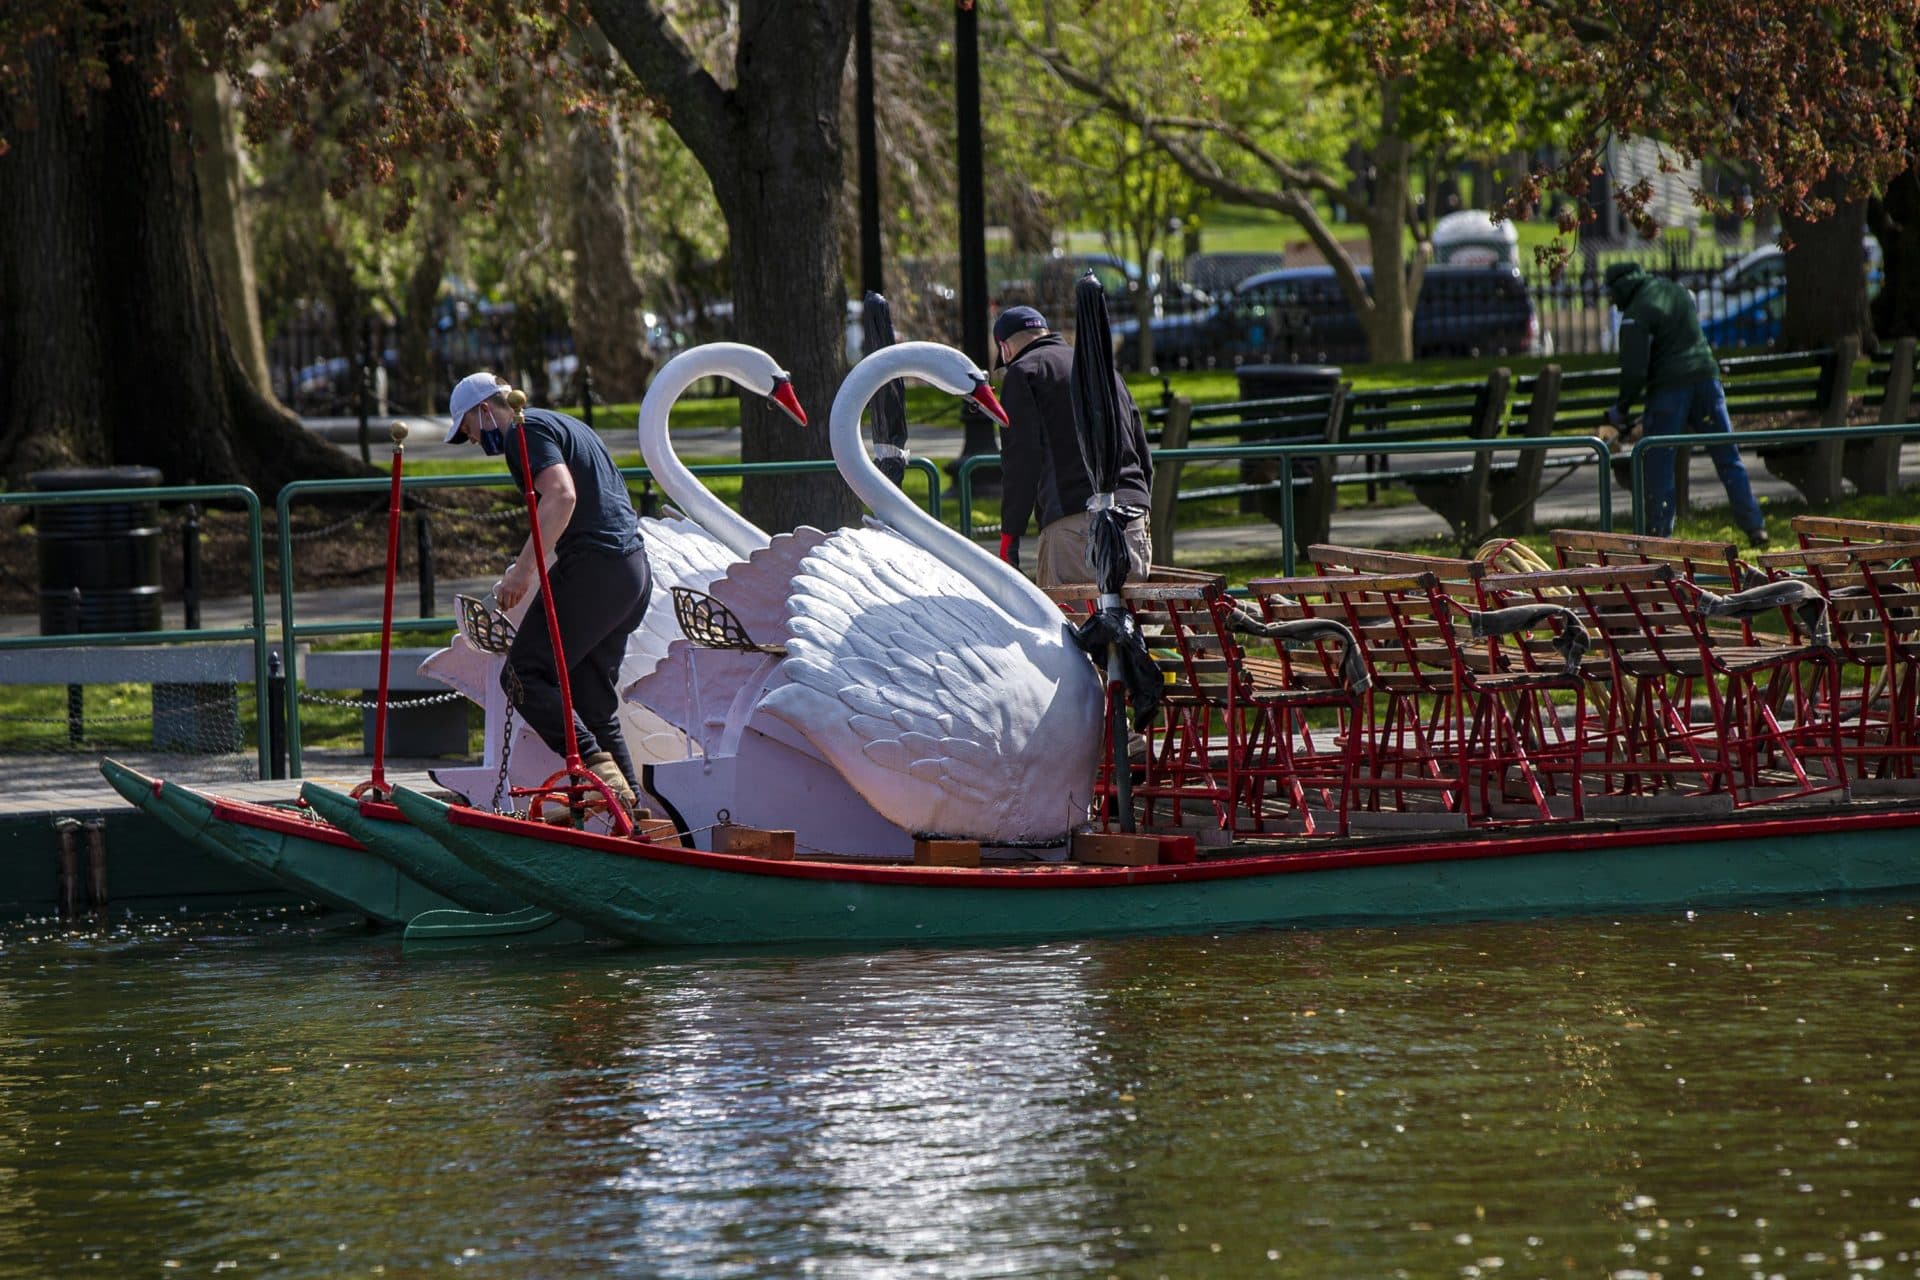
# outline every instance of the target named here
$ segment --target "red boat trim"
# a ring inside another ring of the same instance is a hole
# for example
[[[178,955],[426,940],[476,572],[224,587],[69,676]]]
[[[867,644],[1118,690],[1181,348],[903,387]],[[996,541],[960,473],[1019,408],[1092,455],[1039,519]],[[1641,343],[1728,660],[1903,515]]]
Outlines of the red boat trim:
[[[1849,815],[1816,815],[1618,831],[1470,839],[1358,848],[1295,851],[1194,863],[1117,868],[1064,863],[1037,863],[972,869],[773,860],[743,855],[714,853],[542,825],[537,835],[525,820],[460,806],[449,806],[448,816],[453,825],[616,855],[742,874],[887,885],[989,888],[1073,888],[1185,882],[1338,869],[1631,848],[1660,844],[1763,839],[1828,833],[1920,827],[1920,809]]]
[[[359,803],[359,812],[361,816],[373,820],[405,824],[407,820],[398,807],[390,802],[363,799]]]
[[[318,821],[302,818],[285,810],[259,804],[220,797],[202,797],[212,802],[212,815],[216,820],[284,835],[296,835],[316,842],[362,851],[365,847],[343,831]]]

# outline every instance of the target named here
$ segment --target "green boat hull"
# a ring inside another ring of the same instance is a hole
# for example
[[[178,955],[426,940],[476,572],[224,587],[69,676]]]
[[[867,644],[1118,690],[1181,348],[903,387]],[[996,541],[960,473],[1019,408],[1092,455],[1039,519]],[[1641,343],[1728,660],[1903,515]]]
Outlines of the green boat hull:
[[[450,854],[440,842],[411,825],[391,805],[362,806],[361,802],[344,793],[309,781],[302,784],[301,797],[327,822],[352,836],[372,854],[386,861],[399,871],[469,912],[504,915],[525,911],[529,903]]]
[[[167,785],[109,758],[102,758],[100,765],[102,774],[116,792],[135,807],[160,823],[175,835],[207,853],[217,861],[256,880],[261,874],[260,869],[251,861],[238,855],[205,835],[203,827],[161,801],[160,795]],[[281,883],[270,876],[269,883]]]
[[[1136,868],[1032,867],[973,870],[762,860],[563,832],[449,806],[401,787],[394,800],[411,821],[473,866],[532,901],[621,940],[660,945],[881,945],[1355,924],[1701,908],[1920,892],[1920,810],[1719,822],[1637,831],[1534,833],[1212,859],[1191,865]]]
[[[293,891],[328,907],[359,914],[381,925],[399,926],[426,911],[450,908],[456,904],[397,871],[391,864],[371,854],[345,834],[328,828],[304,833],[302,818],[254,812],[262,806],[236,806],[177,784],[162,782],[155,795],[155,802],[173,815],[202,847],[221,851]]]

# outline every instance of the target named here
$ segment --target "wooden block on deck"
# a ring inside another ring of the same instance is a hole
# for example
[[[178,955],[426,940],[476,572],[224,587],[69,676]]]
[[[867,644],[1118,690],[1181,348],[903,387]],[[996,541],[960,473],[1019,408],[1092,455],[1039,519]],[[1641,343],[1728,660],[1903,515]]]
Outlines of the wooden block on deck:
[[[921,866],[954,867],[972,868],[981,866],[980,842],[972,840],[960,840],[915,838],[913,864]]]
[[[782,860],[792,860],[795,855],[795,833],[791,830],[772,830],[755,828],[736,824],[728,824],[716,828],[714,832],[714,851]]]
[[[1072,835],[1071,856],[1077,862],[1121,866],[1140,866],[1157,865],[1160,860],[1160,840],[1158,836],[1118,833],[1077,832]]]

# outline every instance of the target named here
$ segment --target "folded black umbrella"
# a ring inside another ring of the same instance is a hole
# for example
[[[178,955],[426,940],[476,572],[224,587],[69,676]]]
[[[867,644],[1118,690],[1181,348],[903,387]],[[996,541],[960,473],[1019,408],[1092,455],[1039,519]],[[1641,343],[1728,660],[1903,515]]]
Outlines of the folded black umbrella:
[[[871,402],[875,464],[897,486],[903,482],[908,456],[908,427],[906,413],[904,380],[895,380],[883,387]],[[869,291],[864,295],[862,316],[863,356],[895,343],[897,339],[887,300],[879,292]]]
[[[1121,684],[1133,706],[1132,726],[1138,732],[1156,716],[1162,692],[1162,679],[1121,591],[1131,565],[1125,538],[1126,525],[1144,513],[1140,507],[1119,504],[1115,496],[1121,447],[1122,419],[1117,375],[1112,360],[1112,337],[1104,290],[1090,270],[1075,286],[1076,334],[1069,386],[1077,436],[1094,491],[1088,502],[1088,560],[1098,595],[1095,612],[1078,630],[1076,640],[1105,668],[1110,684]],[[1115,777],[1122,777],[1127,773],[1126,742],[1117,730],[1122,718],[1115,707]],[[1122,805],[1122,826],[1131,829],[1131,806]]]

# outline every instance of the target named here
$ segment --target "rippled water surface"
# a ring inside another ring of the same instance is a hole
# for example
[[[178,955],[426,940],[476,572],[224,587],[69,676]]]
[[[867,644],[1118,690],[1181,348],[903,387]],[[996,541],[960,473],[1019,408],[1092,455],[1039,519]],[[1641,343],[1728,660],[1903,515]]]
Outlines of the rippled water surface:
[[[617,950],[403,955],[397,942],[296,917],[184,922],[88,934],[20,924],[0,929],[0,1276],[167,1274],[609,1276],[1912,1276],[1920,1271],[1920,978],[1914,905],[1781,912],[1111,941],[997,949],[765,955]]]

